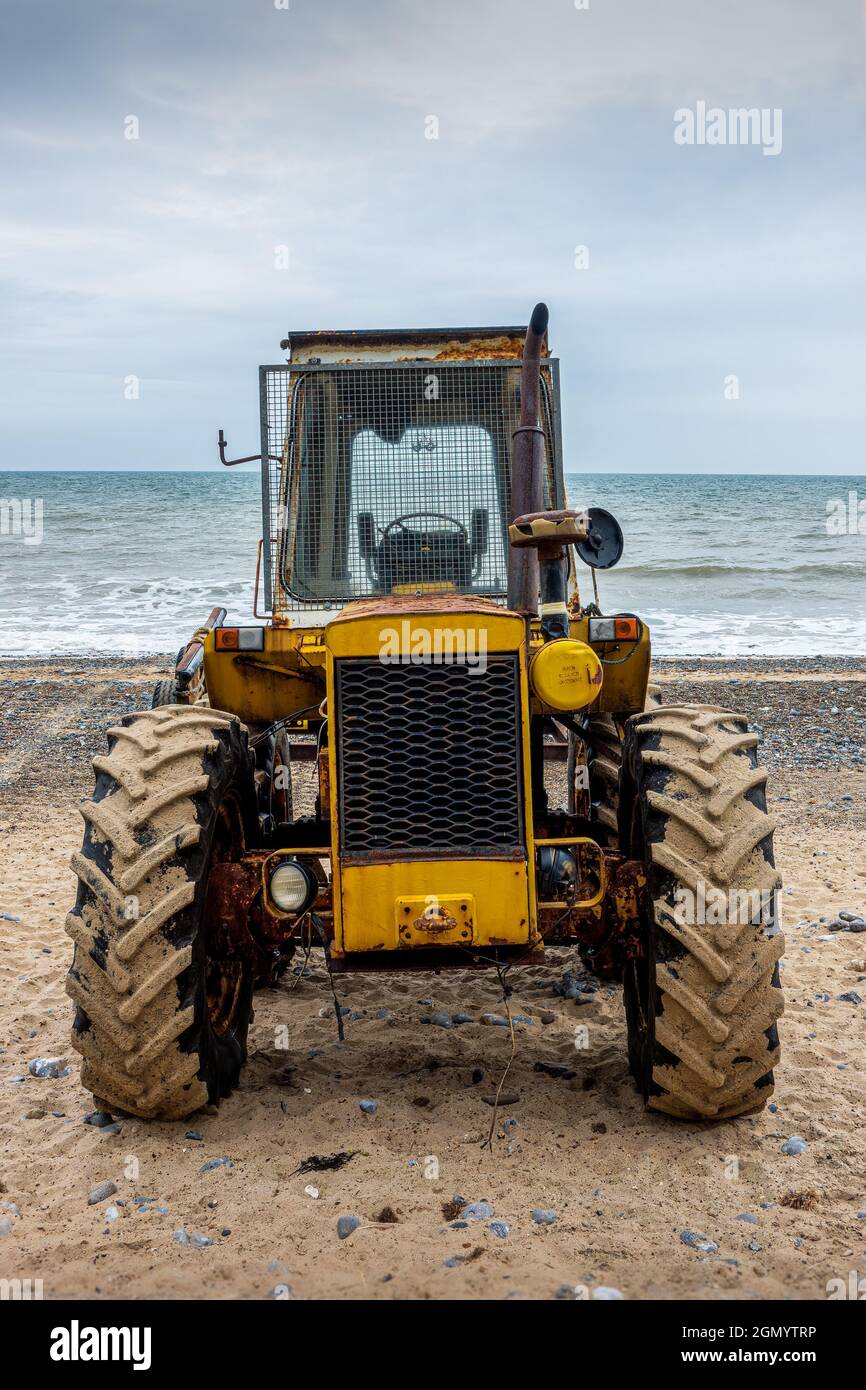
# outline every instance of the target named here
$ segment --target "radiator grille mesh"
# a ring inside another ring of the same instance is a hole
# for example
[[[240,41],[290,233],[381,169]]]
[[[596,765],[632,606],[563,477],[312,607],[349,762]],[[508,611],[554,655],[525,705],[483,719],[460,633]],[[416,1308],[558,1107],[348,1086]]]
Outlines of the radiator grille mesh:
[[[517,656],[488,656],[484,670],[460,663],[385,664],[376,659],[342,659],[335,664],[337,708],[335,721],[340,801],[340,838],[343,853],[401,858],[446,856],[522,856],[523,845],[519,670]]]

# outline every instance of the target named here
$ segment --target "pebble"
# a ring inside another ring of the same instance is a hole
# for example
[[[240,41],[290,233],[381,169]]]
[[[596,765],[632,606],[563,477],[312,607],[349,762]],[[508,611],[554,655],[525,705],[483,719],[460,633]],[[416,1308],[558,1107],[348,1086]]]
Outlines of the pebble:
[[[205,1141],[202,1133],[192,1129],[185,1132],[185,1138],[189,1140],[201,1142]]]
[[[7,1236],[12,1232],[13,1226],[13,1221],[8,1217],[4,1216],[0,1218],[0,1237]]]
[[[94,1205],[106,1200],[117,1192],[117,1186],[111,1181],[106,1181],[93,1188],[88,1196],[87,1201],[89,1205]]]
[[[464,1024],[472,1023],[474,1020],[472,1015],[464,1012],[459,1012],[451,1015],[451,1020],[453,1024],[458,1026]]]
[[[492,1205],[486,1201],[481,1201],[464,1206],[462,1213],[462,1218],[466,1221],[476,1221],[489,1220],[494,1217],[495,1213]]]
[[[511,1228],[507,1222],[500,1220],[490,1221],[487,1227],[495,1237],[505,1239],[509,1234]]]
[[[801,1154],[807,1150],[807,1142],[800,1136],[794,1135],[784,1142],[781,1148],[781,1152],[789,1156],[795,1156]]]
[[[460,1265],[464,1262],[465,1257],[458,1255],[454,1255],[447,1258],[444,1262],[444,1266],[448,1268],[453,1268]]]
[[[560,981],[556,982],[552,987],[554,993],[564,998],[587,1003],[591,1001],[581,996],[596,992],[597,986],[576,976],[572,971],[566,969]]]
[[[758,1224],[758,1218],[754,1214],[748,1213],[740,1213],[735,1218],[735,1220],[754,1224]]]
[[[378,1109],[378,1101],[367,1099],[359,1101],[359,1109],[365,1114],[372,1115],[376,1113]]]
[[[625,1296],[619,1289],[611,1286],[598,1286],[592,1290],[592,1299],[599,1301],[620,1301],[624,1300]]]
[[[310,1183],[304,1187],[304,1193],[313,1199],[318,1199],[320,1195],[319,1189]]]
[[[432,1025],[444,1028],[450,1028],[454,1025],[454,1020],[450,1014],[442,1011],[435,1011],[429,1017],[429,1021]]]
[[[713,1254],[718,1252],[720,1248],[718,1243],[703,1235],[690,1230],[685,1230],[680,1233],[680,1240],[689,1247],[707,1254]]]
[[[172,1239],[177,1243],[181,1245],[191,1245],[200,1248],[212,1245],[212,1239],[202,1234],[197,1234],[189,1235],[184,1228],[179,1228],[173,1234]]]
[[[203,1173],[209,1171],[222,1167],[234,1167],[234,1162],[228,1157],[223,1156],[213,1158],[207,1161],[200,1167],[199,1172]]]
[[[553,1225],[558,1219],[558,1215],[554,1210],[537,1208],[531,1210],[531,1218],[534,1223],[540,1225]]]
[[[116,1222],[120,1216],[119,1208],[115,1205],[111,1205],[106,1208],[104,1215],[106,1220],[111,1223]]]
[[[110,1125],[114,1122],[112,1115],[108,1112],[97,1110],[85,1115],[82,1124],[89,1125],[94,1127],[101,1128]]]
[[[563,1064],[545,1062],[537,1059],[534,1065],[534,1071],[543,1074],[548,1075],[557,1079],[573,1079],[577,1073],[572,1069]]]
[[[549,1025],[555,1023],[556,1019],[556,1014],[546,1011],[540,1014],[540,1021],[542,1025]]]
[[[350,1236],[361,1224],[360,1218],[354,1215],[347,1214],[339,1217],[337,1223],[337,1235],[340,1240],[344,1240]]]
[[[44,1079],[60,1079],[70,1075],[70,1069],[65,1063],[65,1058],[35,1058],[28,1062],[28,1070],[31,1076]]]
[[[508,1020],[501,1016],[490,1013],[482,1013],[480,1017],[480,1022],[484,1025],[491,1026],[508,1027]]]
[[[856,991],[852,990],[841,994],[838,997],[839,1001],[851,1003],[858,1006],[864,1002],[862,997]]]

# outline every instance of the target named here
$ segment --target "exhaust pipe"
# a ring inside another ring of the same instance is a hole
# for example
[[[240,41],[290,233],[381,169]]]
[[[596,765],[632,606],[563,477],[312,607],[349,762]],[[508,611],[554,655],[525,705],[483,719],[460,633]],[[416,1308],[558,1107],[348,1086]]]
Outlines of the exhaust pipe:
[[[510,523],[520,516],[542,511],[544,507],[544,433],[539,424],[540,372],[541,353],[549,319],[549,310],[543,302],[534,307],[527,331],[522,359],[520,424],[513,434]],[[539,580],[539,563],[536,549],[510,546],[508,561],[508,607],[525,615],[537,616],[538,608]]]

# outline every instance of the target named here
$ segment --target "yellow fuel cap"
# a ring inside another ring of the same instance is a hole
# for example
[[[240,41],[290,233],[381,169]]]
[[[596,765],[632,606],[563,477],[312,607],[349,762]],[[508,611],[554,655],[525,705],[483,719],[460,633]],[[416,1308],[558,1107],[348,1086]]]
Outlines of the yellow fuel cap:
[[[599,657],[590,646],[573,638],[560,638],[544,644],[531,659],[529,675],[532,691],[542,703],[554,709],[568,711],[580,709],[590,704],[597,698],[602,686],[603,670]]]

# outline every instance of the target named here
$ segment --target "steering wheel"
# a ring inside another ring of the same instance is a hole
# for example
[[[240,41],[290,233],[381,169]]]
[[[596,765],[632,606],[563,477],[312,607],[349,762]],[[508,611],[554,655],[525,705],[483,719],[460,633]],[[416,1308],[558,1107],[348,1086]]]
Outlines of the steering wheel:
[[[405,514],[391,521],[382,532],[383,539],[387,537],[391,531],[398,528],[406,534],[424,534],[418,532],[414,532],[409,528],[404,523],[412,519],[431,518],[446,521],[462,534],[468,545],[469,541],[469,534],[467,528],[456,518],[447,513],[423,510],[419,510]]]

